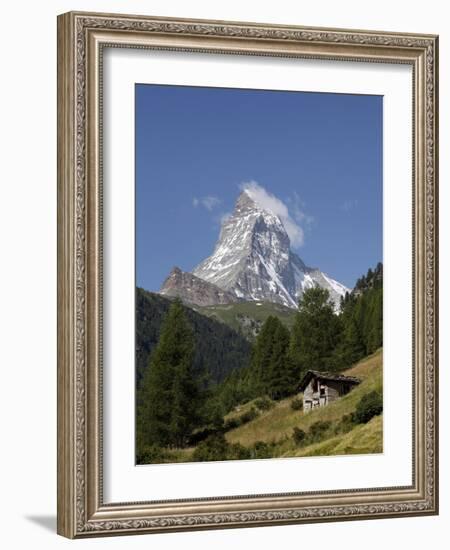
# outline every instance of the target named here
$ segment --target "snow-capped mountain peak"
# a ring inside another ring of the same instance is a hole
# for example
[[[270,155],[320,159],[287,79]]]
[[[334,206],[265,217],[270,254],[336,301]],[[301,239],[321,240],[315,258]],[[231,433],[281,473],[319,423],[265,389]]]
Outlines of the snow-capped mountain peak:
[[[232,215],[223,222],[219,238],[213,253],[196,267],[192,273],[196,276],[234,294],[237,297],[245,300],[268,301],[279,303],[291,307],[297,307],[299,298],[306,288],[317,285],[328,289],[337,310],[340,298],[348,289],[343,285],[332,279],[317,269],[307,267],[301,259],[291,249],[289,236],[280,217],[267,208],[263,207],[251,197],[252,193],[244,189],[238,198]]]

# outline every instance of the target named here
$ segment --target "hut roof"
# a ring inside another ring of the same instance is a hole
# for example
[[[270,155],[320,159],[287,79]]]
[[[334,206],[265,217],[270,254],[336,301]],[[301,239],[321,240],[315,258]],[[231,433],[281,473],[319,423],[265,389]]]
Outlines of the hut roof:
[[[355,377],[346,376],[339,374],[335,374],[326,372],[322,372],[313,370],[308,370],[301,381],[298,387],[298,391],[303,391],[307,386],[312,378],[316,378],[320,380],[327,381],[339,381],[344,382],[355,385],[360,384],[361,380]]]

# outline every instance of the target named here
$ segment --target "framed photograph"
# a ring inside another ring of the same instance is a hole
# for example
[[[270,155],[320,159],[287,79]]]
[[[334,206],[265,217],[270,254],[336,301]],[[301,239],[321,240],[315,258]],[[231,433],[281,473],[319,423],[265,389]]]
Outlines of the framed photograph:
[[[438,379],[437,198],[438,37],[429,35],[71,12],[58,17],[58,533],[70,538],[141,533],[438,514]]]

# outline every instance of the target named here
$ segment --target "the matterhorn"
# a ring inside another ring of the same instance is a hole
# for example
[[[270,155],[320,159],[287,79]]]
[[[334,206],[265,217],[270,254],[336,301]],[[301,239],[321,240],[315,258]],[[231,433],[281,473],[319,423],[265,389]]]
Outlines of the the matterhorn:
[[[295,309],[302,294],[306,289],[316,285],[327,289],[337,311],[342,296],[349,291],[345,286],[329,277],[318,269],[309,267],[292,251],[289,237],[280,217],[269,209],[262,207],[250,189],[244,189],[238,198],[233,214],[223,222],[219,238],[213,254],[200,263],[191,273],[183,273],[179,268],[175,268],[166,279],[160,291],[163,295],[180,296],[185,302],[200,305],[209,305],[242,301],[262,301],[278,303]]]

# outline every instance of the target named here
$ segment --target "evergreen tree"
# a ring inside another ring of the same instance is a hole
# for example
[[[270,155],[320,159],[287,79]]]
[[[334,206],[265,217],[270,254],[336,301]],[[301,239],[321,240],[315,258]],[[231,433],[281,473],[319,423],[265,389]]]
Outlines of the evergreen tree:
[[[341,338],[342,326],[340,318],[335,313],[327,290],[319,287],[313,287],[305,291],[299,303],[299,309],[297,313],[292,331],[290,350],[290,355],[296,369],[298,380],[310,369],[325,371],[334,368],[334,352]]]
[[[370,301],[370,312],[371,322],[370,327],[368,330],[366,347],[368,353],[372,353],[378,349],[382,344],[383,305],[383,297],[382,288],[373,288],[369,297]]]
[[[256,339],[252,353],[249,381],[251,388],[254,397],[265,394],[270,383],[271,373],[270,373],[275,334],[279,321],[275,316],[269,316],[264,323]]]
[[[138,425],[138,444],[147,445],[155,444],[162,446],[184,446],[197,420],[196,416],[199,403],[199,391],[194,380],[192,369],[194,353],[194,342],[192,330],[186,318],[183,306],[179,300],[174,300],[162,325],[159,340],[150,358],[150,363],[143,379],[140,394],[140,402],[137,421]]]
[[[365,356],[372,353],[383,345],[382,323],[383,303],[383,266],[380,261],[374,270],[369,269],[366,276],[362,276],[357,282],[354,293],[347,294],[341,304],[341,312],[340,316],[343,327],[343,338],[335,353],[335,359],[338,370],[345,369]]]
[[[223,414],[225,414],[238,404],[247,401],[257,395],[252,386],[254,377],[249,366],[241,369],[236,369],[230,372],[224,381],[220,385],[216,386],[214,394],[221,409]]]
[[[195,350],[193,367],[197,380],[207,372],[209,376],[208,385],[214,385],[223,381],[232,370],[243,368],[249,364],[252,346],[250,342],[224,323],[201,314],[188,307],[184,308],[186,317],[194,332],[194,346]],[[137,398],[140,402],[140,389],[143,377],[149,366],[149,359],[157,344],[161,333],[162,324],[167,315],[173,300],[160,295],[137,288],[136,293],[136,376]]]
[[[351,365],[361,359],[365,354],[365,347],[362,339],[361,332],[355,317],[352,315],[349,319],[345,328],[343,344],[344,350],[342,357],[342,365],[344,368]]]
[[[288,330],[278,317],[269,316],[264,323],[255,341],[248,379],[248,386],[252,397],[267,395],[274,399],[278,399],[291,393],[296,381],[289,355],[290,334]]]
[[[176,367],[174,373],[174,379],[172,389],[172,400],[170,430],[172,440],[175,446],[182,447],[186,445],[189,436],[193,429],[199,422],[198,410],[199,402],[199,391],[192,373],[192,357],[186,356]]]
[[[274,333],[273,344],[270,362],[269,379],[266,389],[266,393],[273,399],[279,399],[288,396],[294,392],[296,383],[298,382],[289,353],[290,339],[290,334],[288,330],[278,318]]]
[[[374,287],[377,288],[382,288],[383,278],[383,264],[379,261],[375,269],[374,276]]]

